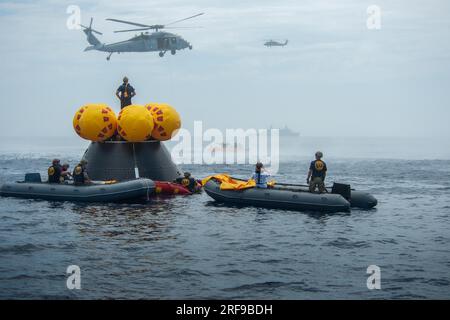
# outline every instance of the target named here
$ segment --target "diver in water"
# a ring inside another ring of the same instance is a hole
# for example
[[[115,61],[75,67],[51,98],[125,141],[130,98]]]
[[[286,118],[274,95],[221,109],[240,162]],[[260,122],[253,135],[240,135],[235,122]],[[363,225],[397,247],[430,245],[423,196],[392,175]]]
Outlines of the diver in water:
[[[123,84],[119,86],[119,87],[116,92],[116,97],[120,100],[121,104],[121,109],[125,108],[127,106],[132,104],[132,103],[131,99],[136,95],[135,90],[129,83],[127,77],[123,77]]]
[[[82,185],[91,184],[91,181],[87,173],[86,167],[87,163],[87,161],[85,160],[81,160],[79,164],[74,168],[72,176],[73,176],[74,184],[77,185]]]
[[[184,177],[180,177],[174,180],[174,182],[183,186],[191,191],[192,193],[197,192],[201,189],[200,188],[198,184],[196,179],[193,178],[189,172],[185,172],[184,175]]]
[[[270,176],[270,174],[266,172],[265,172],[263,164],[260,162],[256,163],[255,172],[252,176],[251,179],[255,180],[257,189],[258,188],[268,188],[268,187],[267,183]]]
[[[52,165],[48,168],[48,182],[51,183],[60,183],[62,168],[60,164],[60,160],[59,159],[55,159],[52,161]]]
[[[307,178],[307,183],[309,186],[309,192],[315,192],[317,186],[319,193],[327,192],[325,185],[325,181],[327,170],[326,163],[322,159],[324,154],[318,150],[315,154],[315,160],[311,162]]]

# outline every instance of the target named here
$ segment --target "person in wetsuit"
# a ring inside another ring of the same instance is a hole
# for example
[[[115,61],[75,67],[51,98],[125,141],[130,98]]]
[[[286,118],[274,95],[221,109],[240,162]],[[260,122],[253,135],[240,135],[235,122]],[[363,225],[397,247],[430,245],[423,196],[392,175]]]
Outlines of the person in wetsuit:
[[[90,184],[91,182],[86,170],[87,161],[83,160],[81,160],[79,164],[74,168],[72,175],[74,182],[75,185],[83,185]]]
[[[116,97],[120,100],[121,104],[121,109],[125,108],[127,106],[132,104],[132,103],[131,99],[136,95],[135,90],[129,83],[127,77],[123,77],[123,84],[119,86],[119,87],[116,92]]]
[[[52,161],[52,165],[48,168],[48,182],[51,183],[60,183],[62,168],[60,164],[60,160],[59,159],[55,159]]]
[[[199,191],[199,188],[197,184],[197,180],[193,178],[189,172],[185,172],[184,175],[184,177],[180,177],[174,180],[174,182],[183,186],[193,193]]]
[[[307,178],[307,183],[309,186],[309,192],[315,192],[317,187],[320,193],[326,192],[325,184],[325,180],[327,171],[326,163],[322,159],[323,153],[319,151],[315,155],[315,160],[311,162]]]

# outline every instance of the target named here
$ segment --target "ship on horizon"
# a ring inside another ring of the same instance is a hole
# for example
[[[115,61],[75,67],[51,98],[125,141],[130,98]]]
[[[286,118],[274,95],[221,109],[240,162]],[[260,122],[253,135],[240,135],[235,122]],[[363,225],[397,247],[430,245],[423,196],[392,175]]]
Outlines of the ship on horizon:
[[[286,125],[285,124],[284,128],[274,128],[271,126],[269,130],[274,129],[278,129],[279,131],[279,136],[282,137],[299,137],[300,135],[300,133],[292,130]]]

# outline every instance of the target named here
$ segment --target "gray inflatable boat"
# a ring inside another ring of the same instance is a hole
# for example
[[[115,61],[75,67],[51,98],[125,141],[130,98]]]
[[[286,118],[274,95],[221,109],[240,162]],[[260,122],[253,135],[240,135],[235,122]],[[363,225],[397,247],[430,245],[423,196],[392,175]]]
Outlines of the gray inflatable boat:
[[[72,184],[52,184],[45,182],[40,182],[40,174],[27,174],[24,182],[5,183],[0,188],[0,196],[27,198],[32,199],[41,199],[55,201],[105,202],[116,202],[133,200],[146,198],[154,192],[155,186],[154,182],[149,179],[140,179],[113,183],[95,182],[90,185],[76,186]]]
[[[228,190],[220,190],[220,182],[214,179],[210,179],[204,186],[205,192],[215,200],[219,202],[240,205],[244,205],[302,211],[313,211],[334,212],[349,211],[351,207],[356,207],[368,209],[373,207],[377,204],[377,200],[370,194],[351,190],[349,185],[335,184],[331,193],[325,193],[321,194],[308,192],[307,188],[278,186],[268,189],[252,188],[238,191]]]

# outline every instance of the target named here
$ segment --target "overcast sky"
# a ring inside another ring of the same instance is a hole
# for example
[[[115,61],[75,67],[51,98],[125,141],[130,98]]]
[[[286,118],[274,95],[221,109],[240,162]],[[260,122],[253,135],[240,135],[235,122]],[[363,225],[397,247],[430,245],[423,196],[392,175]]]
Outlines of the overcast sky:
[[[287,125],[307,136],[417,136],[450,137],[450,2],[446,0],[419,1],[415,0],[351,0],[333,1],[311,0],[187,0],[127,1],[96,0],[84,1],[0,1],[0,60],[2,91],[0,125],[0,136],[73,136],[72,117],[78,107],[89,102],[105,102],[119,110],[114,94],[124,75],[128,76],[137,93],[134,103],[154,101],[171,103],[180,113],[185,127],[191,128],[194,120],[203,120],[206,127],[231,128],[262,128]],[[124,27],[104,19],[111,18],[131,20],[147,24],[165,23],[201,12],[206,14],[179,26],[200,26],[204,28],[173,30],[193,44],[194,48],[161,58],[155,53],[135,53],[114,55],[108,63],[105,53],[94,51],[82,52],[88,44],[83,32],[66,28],[67,5],[79,5],[83,24],[88,24],[90,17],[94,17],[94,28],[104,33],[98,38],[105,43],[123,40],[135,34],[115,34],[111,31]],[[367,6],[376,4],[382,9],[381,30],[367,30]],[[271,38],[282,40],[289,39],[289,45],[283,48],[265,48],[263,40]]]

